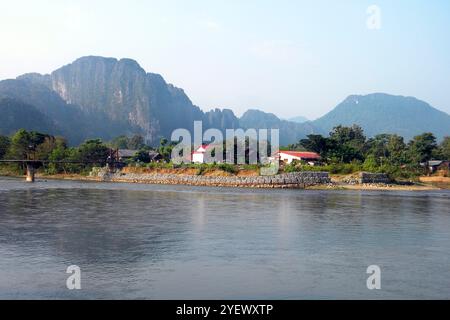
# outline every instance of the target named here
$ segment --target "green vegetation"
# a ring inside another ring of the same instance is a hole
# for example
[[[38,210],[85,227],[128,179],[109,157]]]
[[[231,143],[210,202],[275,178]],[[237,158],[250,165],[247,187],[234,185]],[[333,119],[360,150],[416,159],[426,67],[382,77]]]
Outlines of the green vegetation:
[[[350,127],[336,126],[327,138],[320,135],[309,135],[306,139],[300,140],[298,144],[288,146],[290,150],[307,150],[317,152],[322,156],[323,162],[321,166],[310,167],[305,163],[293,163],[285,166],[284,170],[287,172],[307,170],[321,170],[336,174],[349,174],[361,171],[387,173],[393,178],[404,178],[411,179],[425,173],[424,168],[419,164],[434,159],[446,160],[450,158],[450,137],[446,137],[440,145],[437,144],[435,136],[431,133],[425,133],[415,137],[406,144],[401,136],[394,134],[381,134],[369,139],[366,138],[361,127],[354,125]]]
[[[69,147],[65,139],[61,137],[56,137],[38,132],[21,129],[9,137],[0,135],[0,159],[19,160],[29,159],[48,160],[57,162],[44,165],[39,170],[47,174],[56,174],[60,173],[71,174],[81,174],[86,175],[96,166],[103,166],[111,155],[112,149],[127,149],[138,150],[134,157],[126,160],[127,165],[134,166],[164,166],[173,168],[173,164],[169,164],[171,153],[174,144],[170,143],[165,139],[161,139],[161,145],[155,150],[163,156],[163,163],[150,163],[150,157],[148,152],[152,148],[145,144],[143,136],[135,135],[130,138],[125,136],[121,136],[114,139],[110,142],[106,143],[99,139],[94,139],[88,140],[76,147]],[[0,174],[23,174],[24,168],[22,164],[0,164]],[[59,161],[65,161],[69,163],[56,163]]]
[[[99,139],[86,141],[77,148],[69,148],[64,138],[44,134],[34,131],[28,131],[21,129],[10,137],[0,136],[0,152],[1,158],[13,160],[33,159],[43,160],[77,162],[87,162],[87,164],[80,164],[72,163],[64,164],[52,163],[40,169],[49,174],[63,173],[78,173],[87,174],[93,166],[100,164],[104,164],[110,152],[108,147]],[[8,172],[17,174],[23,171],[23,165],[15,164],[4,164],[2,172]]]
[[[11,141],[9,137],[5,136],[0,136],[0,160],[3,159],[3,158],[9,149]]]
[[[307,171],[325,171],[335,174],[350,174],[362,171],[386,173],[393,178],[413,179],[425,173],[425,168],[419,164],[433,159],[446,160],[450,159],[450,137],[445,137],[439,145],[432,133],[425,133],[415,137],[406,144],[401,136],[393,134],[383,134],[367,139],[361,127],[354,125],[350,127],[337,126],[331,131],[328,137],[317,135],[310,135],[296,144],[287,146],[288,150],[305,150],[317,152],[322,156],[322,162],[311,167],[308,163],[294,162],[283,167],[284,172]],[[160,169],[196,169],[199,175],[215,170],[220,170],[235,174],[241,169],[250,170],[259,170],[262,165],[237,165],[224,163],[204,164],[194,164],[188,163],[176,166],[169,161],[174,144],[163,138],[160,142],[160,146],[155,150],[163,156],[163,160],[157,163],[151,161],[148,151],[152,148],[144,144],[144,140],[139,134],[132,137],[120,136],[105,144],[101,139],[88,140],[76,147],[68,147],[65,139],[34,131],[27,131],[21,128],[11,136],[0,136],[0,159],[33,159],[57,161],[66,161],[70,163],[53,163],[44,165],[40,170],[48,174],[69,173],[88,174],[93,167],[105,165],[106,161],[111,155],[112,149],[121,148],[131,148],[138,150],[134,156],[126,161],[127,166]],[[13,164],[0,164],[0,174],[13,173],[17,174],[24,171],[23,165]],[[246,146],[246,160],[249,154],[248,146]]]
[[[130,138],[126,136],[122,135],[113,139],[109,144],[110,148],[121,149],[126,149],[137,150],[141,149],[146,146],[145,145],[144,139],[143,137],[139,135],[135,135]]]
[[[437,155],[443,159],[450,159],[450,135],[449,137],[445,137],[443,141],[440,145],[438,153],[440,153]]]

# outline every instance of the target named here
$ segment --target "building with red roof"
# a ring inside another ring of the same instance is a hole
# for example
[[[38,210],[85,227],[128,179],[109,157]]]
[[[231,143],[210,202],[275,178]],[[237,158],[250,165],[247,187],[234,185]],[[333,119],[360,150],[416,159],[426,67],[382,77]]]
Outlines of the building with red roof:
[[[207,150],[209,146],[207,145],[201,145],[197,150],[192,153],[192,162],[195,163],[204,163],[205,161],[205,153]]]
[[[321,156],[318,154],[314,152],[294,151],[279,151],[277,154],[278,159],[289,164],[293,162],[295,160],[299,161],[316,162],[320,160]]]

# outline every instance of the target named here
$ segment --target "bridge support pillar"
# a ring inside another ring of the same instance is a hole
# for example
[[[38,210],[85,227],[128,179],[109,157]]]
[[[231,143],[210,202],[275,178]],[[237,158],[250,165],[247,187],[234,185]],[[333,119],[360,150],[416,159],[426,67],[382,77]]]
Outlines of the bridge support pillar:
[[[27,168],[26,181],[31,183],[35,182],[35,169],[33,165],[31,164],[27,164]]]

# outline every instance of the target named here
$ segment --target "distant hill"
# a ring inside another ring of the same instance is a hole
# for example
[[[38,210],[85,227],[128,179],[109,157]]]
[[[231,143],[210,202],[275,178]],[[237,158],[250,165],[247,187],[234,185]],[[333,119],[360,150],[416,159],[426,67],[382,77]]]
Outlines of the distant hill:
[[[43,115],[51,125],[45,132],[52,134],[59,134],[69,139],[73,144],[77,144],[88,138],[99,137],[106,139],[115,137],[114,133],[122,130],[124,125],[117,121],[109,120],[103,112],[95,112],[91,113],[83,112],[78,106],[70,104],[63,100],[57,93],[40,83],[34,83],[21,78],[23,80],[10,80],[0,81],[0,98],[9,98],[26,105],[31,106]],[[26,125],[20,118],[16,118],[12,126],[31,130],[33,128]],[[0,127],[5,125],[6,119],[0,116]],[[24,110],[18,110],[23,114]]]
[[[300,116],[296,116],[298,117],[294,117],[287,120],[289,121],[299,123],[304,123],[309,121],[306,117]]]
[[[100,138],[107,140],[120,135],[142,134],[149,143],[157,144],[161,137],[170,138],[172,131],[179,128],[184,128],[193,131],[193,122],[199,120],[203,121],[203,129],[216,128],[222,130],[242,127],[242,121],[236,117],[230,109],[221,110],[217,109],[205,112],[193,104],[183,90],[165,82],[161,75],[146,72],[136,61],[129,59],[120,59],[89,56],[81,58],[46,75],[31,73],[20,76],[16,79],[0,81],[0,98],[11,98],[32,106],[54,124],[53,131],[58,131],[68,138],[70,143],[77,144],[88,138]],[[259,118],[254,121],[245,116],[243,124],[250,124],[255,128],[269,128],[272,124],[283,131],[282,141],[292,143],[312,132],[312,126],[300,126],[281,120],[269,121]],[[0,126],[24,127],[28,129],[27,125],[18,118],[14,118],[14,124],[5,124],[5,118],[0,117]],[[262,127],[254,127],[257,122]]]
[[[359,124],[365,131],[366,135],[371,136],[382,133],[396,133],[408,140],[415,136],[424,132],[432,132],[440,139],[447,135],[450,135],[450,115],[436,109],[425,102],[412,97],[397,96],[380,93],[365,95],[351,95],[335,108],[324,116],[312,122],[316,126],[321,128],[327,132],[331,131],[336,125],[346,125]]]
[[[380,133],[397,133],[408,139],[418,134],[430,131],[440,138],[450,134],[450,116],[415,98],[378,94],[363,96],[350,96],[333,110],[318,120],[311,122],[302,117],[296,117],[289,121],[279,119],[276,115],[252,109],[239,118],[229,109],[216,109],[206,112],[194,105],[183,90],[167,83],[161,75],[146,72],[135,60],[90,56],[81,58],[46,75],[31,73],[20,76],[16,79],[0,81],[0,99],[5,99],[0,114],[0,124],[1,132],[10,132],[16,128],[35,129],[67,137],[70,144],[78,144],[87,139],[98,138],[109,140],[120,135],[141,134],[150,144],[158,144],[161,137],[169,138],[174,129],[184,128],[193,132],[193,121],[203,121],[203,129],[216,128],[221,130],[241,128],[270,129],[280,129],[280,143],[284,145],[295,143],[309,134],[327,134],[334,126],[358,124],[364,128],[367,135],[371,136]]]
[[[239,119],[242,128],[271,128],[280,130],[280,145],[286,145],[297,142],[308,134],[317,133],[324,133],[321,129],[308,122],[304,123],[298,123],[279,119],[277,116],[271,113],[266,113],[259,110],[250,109]]]
[[[199,108],[193,105],[183,90],[166,83],[160,75],[146,72],[136,61],[129,59],[120,59],[89,56],[78,59],[72,63],[56,70],[49,75],[27,74],[17,78],[21,81],[28,82],[31,87],[44,86],[59,97],[66,107],[59,108],[64,113],[69,105],[80,114],[84,124],[82,128],[89,129],[85,134],[85,138],[96,136],[106,139],[123,134],[142,134],[149,142],[158,142],[160,137],[168,137],[174,129],[181,128],[192,129],[194,120],[202,120],[204,114]],[[89,124],[94,121],[97,125],[92,128]]]
[[[20,101],[9,98],[0,99],[0,113],[1,117],[0,126],[0,134],[5,135],[9,135],[22,128],[26,128],[29,130],[44,132],[48,132],[54,134],[60,133],[50,119],[49,119],[35,107],[24,103]]]

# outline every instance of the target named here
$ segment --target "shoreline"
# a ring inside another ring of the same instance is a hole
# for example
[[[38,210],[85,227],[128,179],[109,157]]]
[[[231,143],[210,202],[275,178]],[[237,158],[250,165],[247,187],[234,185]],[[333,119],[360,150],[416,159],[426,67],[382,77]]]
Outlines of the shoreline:
[[[428,191],[449,190],[450,187],[446,188],[441,188],[431,185],[416,185],[418,184],[411,185],[389,184],[359,184],[355,185],[347,184],[334,184],[331,186],[327,186],[319,185],[306,188],[309,190],[331,190],[360,191],[409,191],[413,192],[424,191]]]
[[[438,186],[425,182],[408,185],[397,184],[393,183],[389,184],[372,183],[354,184],[335,181],[333,180],[329,183],[318,183],[310,185],[299,184],[259,185],[251,185],[209,184],[196,183],[198,184],[176,182],[170,183],[162,180],[158,182],[152,181],[147,181],[143,179],[122,179],[113,177],[108,179],[97,176],[85,176],[77,174],[67,174],[47,175],[37,174],[35,178],[42,180],[72,181],[89,182],[105,182],[122,183],[145,184],[182,185],[236,188],[271,189],[302,189],[307,190],[346,191],[427,191],[450,190],[450,184]],[[25,176],[11,175],[0,175],[0,177],[11,177],[25,180]]]

